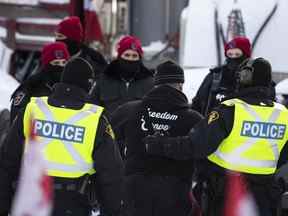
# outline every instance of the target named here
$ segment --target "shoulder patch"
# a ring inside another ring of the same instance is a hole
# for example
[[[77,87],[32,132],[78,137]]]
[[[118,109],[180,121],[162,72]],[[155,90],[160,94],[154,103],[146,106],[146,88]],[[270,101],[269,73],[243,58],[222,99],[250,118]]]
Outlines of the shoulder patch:
[[[16,93],[15,97],[13,99],[13,105],[15,106],[19,106],[23,100],[26,95],[23,91],[19,91],[21,92]]]
[[[208,124],[209,124],[218,119],[219,119],[219,113],[216,111],[212,111],[209,115],[208,120]]]
[[[108,134],[114,141],[115,139],[115,135],[113,130],[111,126],[111,124],[107,124],[105,131],[107,135]]]

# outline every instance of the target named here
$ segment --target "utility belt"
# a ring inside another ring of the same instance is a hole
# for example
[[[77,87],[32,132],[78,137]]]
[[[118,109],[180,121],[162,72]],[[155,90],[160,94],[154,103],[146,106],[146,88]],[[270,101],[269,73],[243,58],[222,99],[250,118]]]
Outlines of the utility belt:
[[[89,175],[85,175],[79,178],[75,179],[60,178],[56,177],[55,176],[53,183],[53,187],[55,191],[62,191],[77,192],[84,195],[88,193],[90,189],[89,187],[92,183],[90,178],[92,177]]]
[[[60,192],[73,192],[78,193],[86,197],[91,206],[95,206],[98,203],[96,179],[96,175],[88,175],[88,174],[76,179],[58,178],[54,178],[54,188],[55,192],[59,191]]]
[[[67,191],[74,192],[78,192],[79,188],[78,190],[79,185],[75,183],[54,183],[54,190],[59,191]]]

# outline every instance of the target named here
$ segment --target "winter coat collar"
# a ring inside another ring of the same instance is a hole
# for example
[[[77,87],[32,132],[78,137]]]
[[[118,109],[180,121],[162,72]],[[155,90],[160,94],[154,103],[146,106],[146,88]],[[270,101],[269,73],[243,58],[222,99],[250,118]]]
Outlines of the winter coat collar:
[[[120,70],[119,64],[119,60],[116,59],[109,64],[104,71],[104,74],[109,77],[113,79],[121,80],[120,74],[119,70]],[[141,61],[140,66],[140,71],[135,74],[134,80],[139,80],[144,79],[148,77],[152,77],[153,75],[152,71],[145,67]]]

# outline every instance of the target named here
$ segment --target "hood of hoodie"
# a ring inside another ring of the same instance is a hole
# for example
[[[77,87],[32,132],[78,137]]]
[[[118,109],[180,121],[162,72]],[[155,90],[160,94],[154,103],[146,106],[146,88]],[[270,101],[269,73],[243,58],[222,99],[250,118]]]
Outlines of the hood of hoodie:
[[[187,98],[184,93],[168,85],[160,85],[162,86],[155,87],[147,94],[143,97],[143,100],[144,104],[149,105],[153,104],[153,107],[158,110],[161,110],[166,109],[164,110],[168,112],[170,111],[174,111],[174,112],[178,110],[187,108],[189,107]]]
[[[72,109],[79,109],[83,107],[87,101],[87,94],[83,89],[76,86],[64,83],[56,83],[52,93],[51,94],[48,98],[48,103],[53,106],[60,107],[64,107]]]
[[[104,74],[110,77],[111,78],[119,80],[122,79],[120,75],[121,73],[120,69],[121,67],[119,66],[120,62],[118,59],[116,59],[109,64],[104,71]],[[133,79],[137,80],[144,79],[148,77],[152,77],[153,76],[153,72],[147,68],[143,65],[142,61],[140,61],[140,68],[138,72],[136,72],[133,78]]]

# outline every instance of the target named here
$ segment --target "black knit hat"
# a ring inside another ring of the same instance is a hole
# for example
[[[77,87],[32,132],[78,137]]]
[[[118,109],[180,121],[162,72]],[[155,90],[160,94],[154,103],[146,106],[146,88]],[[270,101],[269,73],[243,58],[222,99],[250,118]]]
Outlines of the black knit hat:
[[[173,62],[169,60],[157,66],[156,71],[154,83],[156,85],[164,84],[169,83],[184,83],[184,72],[182,68],[180,66]]]
[[[65,66],[64,69],[63,74],[62,72],[61,82],[73,85],[83,89],[88,92],[90,90],[94,77],[93,69],[91,65],[88,61],[83,58],[79,57],[75,57],[75,58],[70,59]]]
[[[270,86],[272,78],[272,70],[271,65],[268,61],[263,58],[258,58],[254,60],[252,67],[254,68],[253,79],[253,85],[256,86],[266,86],[266,87]]]

